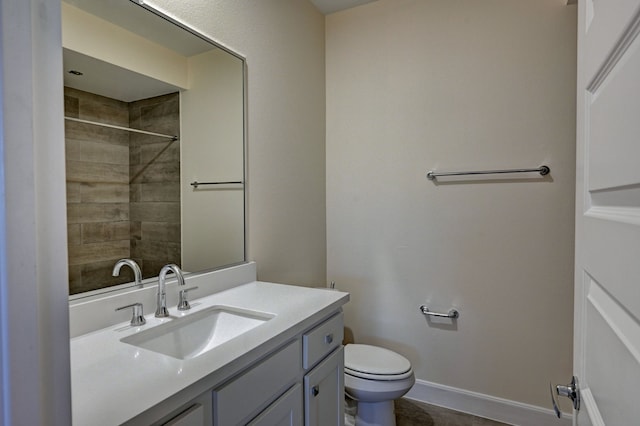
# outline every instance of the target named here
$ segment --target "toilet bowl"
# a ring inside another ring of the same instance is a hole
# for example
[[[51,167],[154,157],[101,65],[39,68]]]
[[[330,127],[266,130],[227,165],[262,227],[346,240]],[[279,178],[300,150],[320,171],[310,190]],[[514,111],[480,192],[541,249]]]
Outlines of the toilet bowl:
[[[344,369],[345,393],[357,402],[356,426],[396,426],[393,401],[407,393],[415,382],[415,377],[409,361],[402,356],[390,350],[375,346],[360,344],[346,344],[344,352]]]

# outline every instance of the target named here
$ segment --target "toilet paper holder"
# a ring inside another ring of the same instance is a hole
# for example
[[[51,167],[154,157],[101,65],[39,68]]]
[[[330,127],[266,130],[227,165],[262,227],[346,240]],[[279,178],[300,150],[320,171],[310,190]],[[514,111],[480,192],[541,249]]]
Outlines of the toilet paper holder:
[[[428,307],[425,305],[421,305],[419,308],[422,314],[427,316],[440,317],[456,319],[460,317],[458,310],[452,308],[446,313],[442,313],[434,312],[430,311]]]

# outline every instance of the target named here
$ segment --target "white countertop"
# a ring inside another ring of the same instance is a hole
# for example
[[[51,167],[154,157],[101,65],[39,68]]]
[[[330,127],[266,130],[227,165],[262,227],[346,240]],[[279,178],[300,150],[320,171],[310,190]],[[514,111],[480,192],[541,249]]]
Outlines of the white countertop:
[[[255,281],[192,301],[192,309],[186,314],[181,313],[173,306],[169,309],[171,316],[177,317],[192,314],[213,305],[220,305],[263,312],[275,315],[271,320],[193,359],[181,360],[121,342],[122,338],[172,320],[155,318],[153,313],[145,316],[147,324],[140,327],[130,327],[127,321],[71,339],[72,403],[74,425],[117,425],[126,422],[181,391],[186,399],[191,394],[196,395],[225,380],[242,369],[257,361],[266,354],[313,325],[348,301],[348,293],[324,289],[316,289]]]

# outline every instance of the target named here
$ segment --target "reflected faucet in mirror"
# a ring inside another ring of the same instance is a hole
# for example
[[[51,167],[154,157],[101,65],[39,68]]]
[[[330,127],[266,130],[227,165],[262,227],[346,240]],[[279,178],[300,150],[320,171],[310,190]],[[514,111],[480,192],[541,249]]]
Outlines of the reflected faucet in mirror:
[[[116,277],[119,276],[121,267],[125,265],[129,266],[133,270],[134,274],[134,282],[136,286],[142,287],[142,273],[140,268],[134,260],[130,259],[121,259],[116,262],[113,268],[112,272],[112,276]]]
[[[178,281],[178,286],[181,287],[185,286],[184,278],[181,270],[176,264],[167,264],[161,270],[159,276],[157,294],[157,308],[154,316],[160,318],[168,317],[169,313],[166,304],[166,276],[169,272],[173,272],[175,274]]]

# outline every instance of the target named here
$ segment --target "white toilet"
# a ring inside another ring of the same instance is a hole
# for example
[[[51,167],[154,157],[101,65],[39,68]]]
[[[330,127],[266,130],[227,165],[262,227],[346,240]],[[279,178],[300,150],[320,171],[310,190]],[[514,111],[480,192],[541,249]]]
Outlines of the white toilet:
[[[345,393],[351,398],[357,401],[357,412],[355,422],[355,426],[395,426],[394,399],[398,399],[408,392],[415,382],[415,377],[409,361],[404,357],[388,349],[364,344],[346,344],[344,351],[344,371]]]

